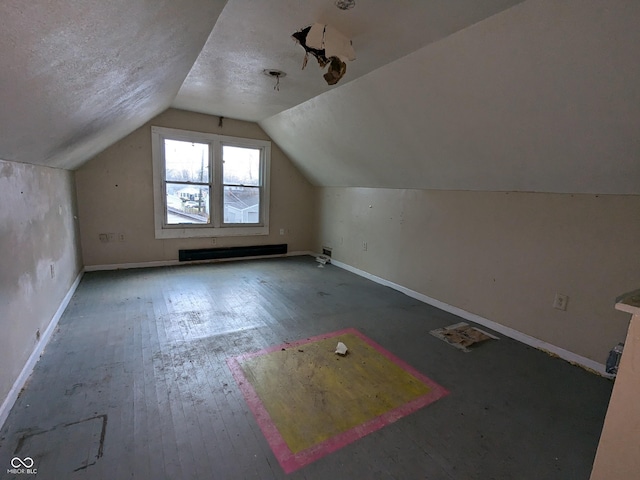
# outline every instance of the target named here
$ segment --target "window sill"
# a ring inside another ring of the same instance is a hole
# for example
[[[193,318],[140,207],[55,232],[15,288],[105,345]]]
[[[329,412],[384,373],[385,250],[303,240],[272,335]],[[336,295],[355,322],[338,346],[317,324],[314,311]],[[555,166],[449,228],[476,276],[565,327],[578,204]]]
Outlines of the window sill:
[[[229,227],[219,228],[211,227],[189,228],[164,228],[155,230],[155,239],[161,239],[186,238],[217,237],[240,236],[260,236],[269,234],[269,226],[254,226],[252,227]]]

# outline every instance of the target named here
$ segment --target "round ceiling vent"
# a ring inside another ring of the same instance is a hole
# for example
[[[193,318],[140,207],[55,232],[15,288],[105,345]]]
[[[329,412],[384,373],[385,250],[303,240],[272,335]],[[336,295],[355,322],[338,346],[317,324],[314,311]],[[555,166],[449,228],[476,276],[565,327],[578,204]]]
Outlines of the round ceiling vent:
[[[274,90],[279,91],[280,89],[280,79],[286,76],[286,73],[282,71],[275,69],[264,69],[263,74],[267,76],[275,79],[275,81]]]
[[[282,71],[275,69],[264,69],[263,72],[265,75],[274,78],[282,78],[286,76],[286,73]]]

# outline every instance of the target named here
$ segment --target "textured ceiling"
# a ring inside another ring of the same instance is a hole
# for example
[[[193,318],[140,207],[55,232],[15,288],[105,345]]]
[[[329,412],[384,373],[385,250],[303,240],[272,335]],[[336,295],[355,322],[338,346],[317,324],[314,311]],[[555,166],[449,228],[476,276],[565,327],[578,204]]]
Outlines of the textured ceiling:
[[[311,180],[317,185],[464,190],[640,194],[640,65],[638,58],[640,39],[640,2],[585,0],[530,0],[381,68],[338,89],[335,89],[259,123]]]
[[[132,131],[169,106],[205,43],[225,2],[208,0],[160,0],[153,2],[141,0],[55,0],[2,0],[0,6],[0,159],[72,169]]]
[[[379,0],[357,0],[355,8],[344,11],[336,8],[333,0],[231,0],[227,5],[196,62],[172,105],[177,108],[252,121],[259,121],[299,104],[320,94],[342,86],[382,66],[518,3],[523,0],[403,0],[399,1]],[[323,72],[311,56],[306,69],[301,69],[305,50],[290,37],[295,31],[314,23],[328,24],[352,40],[357,60],[347,63],[347,73],[336,86],[328,86],[322,76]],[[274,80],[262,74],[264,69],[278,69],[288,74],[281,82],[279,91],[274,90]]]
[[[353,10],[340,11],[331,0],[183,0],[179,1],[99,0],[4,0],[0,6],[0,159],[74,169],[170,106],[214,115],[258,122],[311,181],[319,185],[407,188],[640,194],[640,65],[637,60],[640,41],[640,2],[625,0],[378,0],[357,0]],[[293,31],[316,22],[329,24],[352,39],[356,57],[337,86],[327,86],[313,57],[302,71],[303,49],[290,38]],[[288,73],[275,91],[273,79],[262,74],[263,69],[279,69]]]
[[[304,52],[290,37],[295,30],[315,22],[329,23],[352,38],[358,50],[358,61],[351,63],[341,85],[406,54],[522,0],[457,0],[401,1],[359,0],[354,10],[340,11],[331,0],[232,0],[228,2],[213,0],[150,1],[140,0],[56,0],[4,0],[0,5],[0,159],[73,169],[170,106],[245,120],[262,120],[329,90],[318,67],[312,61],[304,72],[300,70]],[[261,73],[267,67],[287,71],[279,92],[274,90],[274,81]]]

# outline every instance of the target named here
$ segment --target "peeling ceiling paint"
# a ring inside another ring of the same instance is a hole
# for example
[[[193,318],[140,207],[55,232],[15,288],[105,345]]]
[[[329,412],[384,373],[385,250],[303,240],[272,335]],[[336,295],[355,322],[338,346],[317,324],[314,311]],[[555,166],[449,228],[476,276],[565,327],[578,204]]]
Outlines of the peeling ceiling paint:
[[[346,62],[355,60],[355,53],[351,41],[331,26],[318,23],[304,27],[291,35],[303,48],[305,53],[302,69],[306,67],[309,54],[315,57],[321,69],[328,66],[327,72],[323,76],[328,85],[334,85],[343,77],[346,72]]]

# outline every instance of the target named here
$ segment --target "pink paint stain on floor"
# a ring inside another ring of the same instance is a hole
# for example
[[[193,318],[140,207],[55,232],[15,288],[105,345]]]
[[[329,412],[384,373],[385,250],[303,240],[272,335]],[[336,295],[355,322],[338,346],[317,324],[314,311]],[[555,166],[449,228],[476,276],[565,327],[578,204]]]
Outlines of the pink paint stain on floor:
[[[428,405],[447,395],[448,391],[355,329],[351,328],[271,347],[255,352],[227,359],[227,363],[238,385],[258,424],[285,473],[290,473],[327,455]],[[242,367],[242,361],[285,349],[294,348],[345,334],[355,335],[390,361],[429,387],[428,393],[346,431],[297,453],[292,452],[272,420],[262,400],[246,376]]]

